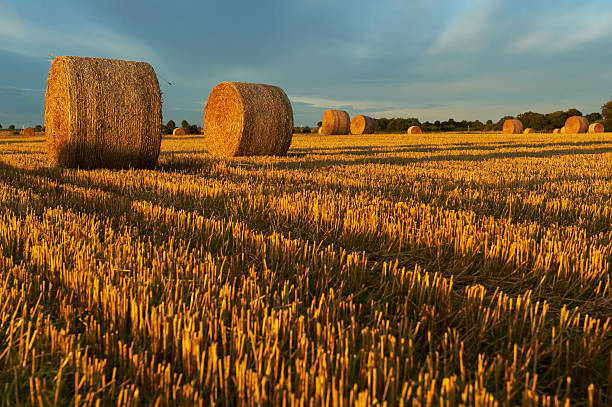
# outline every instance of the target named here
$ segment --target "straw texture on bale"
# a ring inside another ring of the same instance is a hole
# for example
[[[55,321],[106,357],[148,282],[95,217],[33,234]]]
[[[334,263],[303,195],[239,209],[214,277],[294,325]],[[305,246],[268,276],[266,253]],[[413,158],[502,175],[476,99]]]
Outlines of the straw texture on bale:
[[[176,136],[178,136],[185,135],[185,131],[181,128],[175,128],[173,131],[173,135]]]
[[[532,128],[526,128],[523,133],[526,134],[532,134],[536,133],[534,129]]]
[[[503,128],[503,133],[506,134],[519,134],[523,133],[523,125],[521,121],[516,119],[509,119],[504,121]]]
[[[591,133],[603,133],[605,130],[603,124],[599,123],[594,123],[590,124],[588,132]]]
[[[151,168],[156,165],[160,149],[162,116],[161,95],[157,78],[153,68],[148,63],[84,57],[61,56],[54,59],[50,69],[45,100],[45,121],[48,155],[51,164],[66,167],[95,168],[125,168],[130,167]]]
[[[33,137],[35,134],[35,130],[30,127],[25,127],[22,132],[23,135],[27,137]]]
[[[372,134],[375,132],[376,124],[376,120],[368,116],[360,115],[356,115],[351,121],[350,126],[350,130],[351,134],[359,135],[364,134]]]
[[[568,134],[575,134],[586,133],[589,128],[589,122],[586,117],[578,116],[572,116],[566,120],[564,128]]]
[[[566,132],[566,128],[564,127],[563,126],[560,130],[561,135],[562,134],[565,134]]]
[[[293,110],[288,97],[282,89],[271,85],[236,82],[221,82],[213,88],[206,104],[203,120],[203,129],[208,151],[212,154],[218,156],[243,156],[270,155],[285,156],[290,146],[293,134]]]
[[[553,134],[559,134],[561,131],[561,129],[557,128],[556,127],[553,131]]]
[[[325,110],[322,121],[322,134],[327,135],[341,135],[348,134],[350,130],[350,126],[351,122],[349,114],[345,111],[339,110]]]
[[[422,131],[420,127],[418,126],[410,126],[407,132],[409,134],[422,134]]]

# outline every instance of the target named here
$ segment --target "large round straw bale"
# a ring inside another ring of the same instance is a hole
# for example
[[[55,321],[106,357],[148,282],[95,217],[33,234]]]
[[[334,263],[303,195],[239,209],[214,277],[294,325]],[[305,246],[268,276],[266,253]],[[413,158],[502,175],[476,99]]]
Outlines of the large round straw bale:
[[[214,87],[210,94],[205,108],[203,120],[203,130],[208,150],[212,155],[221,156],[286,155],[291,143],[293,132],[293,110],[288,97],[282,89],[271,85],[236,82],[221,82]]]
[[[566,120],[565,125],[566,133],[573,134],[586,133],[589,128],[589,122],[587,118],[582,116],[572,116]]]
[[[321,126],[318,130],[318,134],[321,135],[323,134],[322,131],[323,130]]]
[[[521,134],[523,131],[523,125],[521,121],[517,119],[509,119],[504,121],[503,128],[503,133],[506,134]]]
[[[422,134],[422,131],[420,127],[418,126],[410,126],[407,132],[409,134]]]
[[[141,167],[151,168],[156,165],[160,149],[162,116],[160,88],[154,69],[147,63],[106,59],[62,56],[54,59],[50,69],[45,100],[45,122],[48,152],[51,164],[67,167],[93,168],[102,167],[114,168]]]
[[[348,134],[350,130],[350,125],[351,121],[349,115],[346,111],[338,110],[325,110],[322,121],[322,134],[327,135],[341,135]]]
[[[173,136],[180,136],[185,135],[185,131],[181,128],[175,128],[173,131]]]
[[[562,134],[565,134],[566,133],[566,129],[564,125],[560,130],[561,135]]]
[[[26,137],[33,137],[35,134],[35,130],[30,127],[25,127],[22,132],[22,134]]]
[[[359,135],[364,134],[373,134],[375,130],[376,126],[376,122],[373,118],[366,116],[362,115],[358,115],[353,117],[350,124],[350,130],[351,134]]]
[[[559,134],[561,131],[561,129],[557,128],[556,127],[553,131],[553,134]]]
[[[599,123],[594,123],[590,124],[588,131],[590,133],[603,133],[605,130],[603,124]]]
[[[526,134],[534,134],[537,132],[532,128],[526,128],[523,133]]]

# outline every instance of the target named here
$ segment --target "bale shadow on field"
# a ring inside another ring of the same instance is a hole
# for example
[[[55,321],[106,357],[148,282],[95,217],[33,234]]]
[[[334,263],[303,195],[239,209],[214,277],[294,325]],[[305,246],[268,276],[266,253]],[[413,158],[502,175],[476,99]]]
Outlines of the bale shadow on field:
[[[612,152],[612,146],[610,147],[602,147],[591,149],[560,149],[541,151],[519,151],[499,152],[484,154],[461,154],[455,155],[449,154],[445,154],[423,157],[382,157],[360,158],[351,160],[350,157],[342,159],[333,159],[330,155],[330,158],[299,162],[282,161],[274,164],[274,167],[278,169],[311,169],[321,167],[346,166],[356,166],[366,164],[389,165],[405,165],[428,162],[454,161],[477,162],[499,159],[524,158],[547,158],[566,155],[592,155]]]

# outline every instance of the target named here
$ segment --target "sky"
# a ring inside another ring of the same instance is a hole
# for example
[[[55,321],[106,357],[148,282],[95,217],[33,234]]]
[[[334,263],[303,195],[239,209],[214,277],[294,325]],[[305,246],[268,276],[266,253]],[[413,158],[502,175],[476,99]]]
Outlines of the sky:
[[[53,0],[0,0],[0,125],[41,125],[44,121],[44,98],[50,61],[54,56],[71,55],[148,61],[156,70],[163,95],[163,118],[179,123],[182,119],[201,125],[206,100],[213,87],[222,80],[273,84],[281,87],[292,101],[295,125],[316,125],[327,108],[337,108],[374,117],[415,117],[421,120],[493,120],[527,111],[548,112],[576,107],[584,113],[599,111],[602,104],[612,99],[612,2],[608,0],[384,0],[174,0]]]

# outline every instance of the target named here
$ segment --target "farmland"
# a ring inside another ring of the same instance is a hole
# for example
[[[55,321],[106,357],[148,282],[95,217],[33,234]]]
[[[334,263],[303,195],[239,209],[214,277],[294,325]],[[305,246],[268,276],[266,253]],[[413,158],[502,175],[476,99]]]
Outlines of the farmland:
[[[35,405],[367,405],[566,405],[612,404],[612,294],[610,284],[612,253],[612,134],[553,135],[426,134],[359,136],[295,136],[288,156],[218,159],[207,156],[202,136],[165,136],[156,170],[64,170],[47,167],[43,136],[0,135],[0,405],[30,404]]]

